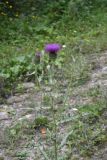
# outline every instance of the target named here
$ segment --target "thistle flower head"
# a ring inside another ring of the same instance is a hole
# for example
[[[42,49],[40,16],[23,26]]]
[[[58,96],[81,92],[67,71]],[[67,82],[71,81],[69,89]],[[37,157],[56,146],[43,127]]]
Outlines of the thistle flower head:
[[[61,48],[62,47],[58,44],[54,43],[52,44],[48,44],[45,46],[45,50],[46,52],[56,54]]]

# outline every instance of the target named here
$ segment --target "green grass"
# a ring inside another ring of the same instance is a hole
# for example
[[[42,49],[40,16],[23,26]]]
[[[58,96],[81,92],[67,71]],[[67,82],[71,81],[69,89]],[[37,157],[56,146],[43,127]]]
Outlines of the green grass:
[[[39,50],[43,50],[45,44],[48,43],[53,42],[57,42],[62,44],[66,44],[68,49],[69,49],[69,54],[76,53],[88,54],[102,51],[106,49],[107,33],[107,25],[106,16],[107,18],[106,8],[102,9],[104,10],[98,9],[97,9],[93,11],[87,17],[83,16],[78,19],[74,19],[74,20],[70,19],[70,16],[64,18],[64,17],[58,22],[50,24],[48,24],[48,19],[43,22],[43,18],[41,17],[38,19],[24,18],[22,22],[22,19],[6,19],[2,25],[0,26],[1,40],[2,42],[0,46],[0,62],[1,70],[7,66],[9,71],[9,63],[11,59],[16,57],[20,55],[28,55],[34,53]]]
[[[107,25],[106,16],[107,18],[106,8],[102,9],[104,10],[98,9],[97,9],[91,13],[86,17],[80,17],[79,19],[73,20],[68,17],[62,18],[59,22],[53,23],[50,25],[46,19],[43,23],[43,19],[42,16],[39,20],[28,18],[23,19],[23,21],[20,19],[6,19],[5,22],[0,27],[1,38],[2,42],[0,46],[0,65],[2,66],[9,61],[11,61],[11,58],[17,56],[24,54],[24,55],[32,53],[33,52],[34,54],[36,50],[40,50],[43,49],[45,43],[54,42],[58,42],[62,44],[67,44],[70,48],[72,54],[73,49],[75,52],[79,52],[88,54],[94,52],[98,52],[106,49],[107,33]]]
[[[87,55],[97,52],[101,55],[101,51],[107,50],[107,17],[106,6],[103,10],[98,8],[97,8],[87,15],[77,18],[71,19],[71,17],[66,15],[65,17],[63,16],[59,21],[50,23],[47,17],[43,23],[44,17],[39,17],[38,19],[24,18],[22,21],[22,18],[13,19],[6,19],[0,27],[1,38],[0,51],[0,71],[4,77],[3,82],[5,81],[7,89],[9,84],[9,89],[11,88],[14,82],[19,82],[18,77],[23,77],[29,72],[32,73],[35,69],[32,60],[36,51],[44,49],[44,44],[52,42],[57,42],[63,44],[67,46],[60,54],[57,63],[59,67],[57,71],[56,77],[60,75],[64,83],[67,78],[67,83],[64,87],[68,86],[67,91],[61,101],[65,101],[68,95],[68,97],[72,95],[72,87],[75,91],[75,87],[79,88],[78,87],[84,84],[90,80],[91,67],[88,66],[87,61]],[[102,115],[105,110],[106,106],[106,102],[99,90],[99,87],[94,89],[90,89],[85,96],[91,97],[96,99],[96,103],[81,106],[81,105],[76,106],[78,110],[78,115],[74,118],[69,126],[69,131],[73,130],[73,133],[69,135],[66,142],[69,152],[66,159],[68,160],[75,151],[75,147],[77,152],[81,156],[91,156],[98,146],[102,145],[104,141],[107,141],[105,130],[103,130],[102,125],[106,123],[106,121]],[[31,141],[34,134],[31,124],[27,124],[27,122],[23,123],[18,123],[12,128],[8,128],[8,137],[10,141],[9,143],[10,145],[12,141],[13,149],[21,137],[25,136],[26,139]],[[59,109],[55,111],[57,116],[56,120],[59,125],[61,121],[66,121],[68,117],[63,118],[63,113],[69,106],[65,103]],[[43,103],[46,105],[50,105],[49,96],[43,96]],[[23,152],[16,155],[21,159],[26,159],[27,154]],[[41,117],[36,125],[44,124],[43,120]],[[56,87],[60,87],[60,81],[62,80],[57,79],[58,82]],[[30,137],[27,139],[28,134],[26,134],[26,130],[30,132]],[[50,113],[48,118],[52,118]],[[47,80],[44,84],[48,84]],[[21,81],[26,79],[22,78]],[[101,100],[98,100],[99,96]],[[24,72],[26,74],[23,76]],[[58,93],[59,88],[57,88]],[[30,80],[32,81],[32,77]]]
[[[79,106],[79,111],[80,115],[79,119],[75,120],[72,125],[71,128],[73,131],[73,132],[69,138],[68,144],[72,151],[74,150],[72,149],[76,147],[77,151],[75,152],[79,152],[80,156],[84,156],[89,157],[93,154],[98,147],[102,146],[107,141],[106,130],[103,129],[102,124],[103,124],[107,123],[105,119],[103,119],[102,114],[104,111],[106,107],[103,101],[101,104],[101,101],[94,104],[94,103],[91,105]]]

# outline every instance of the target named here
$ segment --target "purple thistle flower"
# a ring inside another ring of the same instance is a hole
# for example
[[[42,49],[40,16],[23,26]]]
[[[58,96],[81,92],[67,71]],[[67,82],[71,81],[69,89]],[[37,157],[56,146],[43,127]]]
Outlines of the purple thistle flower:
[[[45,51],[52,54],[56,54],[61,48],[62,47],[58,44],[53,44],[55,43],[51,44],[47,44],[45,47]]]
[[[47,44],[45,47],[45,52],[49,53],[50,62],[53,58],[55,60],[57,57],[57,53],[61,48],[62,47],[58,44],[54,43],[50,44]]]

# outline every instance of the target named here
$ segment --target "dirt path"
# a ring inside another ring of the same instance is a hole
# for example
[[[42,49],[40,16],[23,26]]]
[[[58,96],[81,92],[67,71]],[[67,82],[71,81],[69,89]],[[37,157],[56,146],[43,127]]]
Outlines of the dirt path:
[[[0,160],[33,160],[38,159],[42,160],[43,159],[40,152],[35,144],[35,143],[39,136],[39,133],[37,133],[33,134],[33,139],[31,133],[27,131],[27,136],[29,135],[29,137],[27,137],[23,135],[22,136],[17,142],[16,146],[14,148],[14,145],[10,147],[8,146],[10,142],[9,141],[8,136],[6,140],[5,129],[7,128],[15,126],[16,124],[25,122],[25,126],[27,121],[27,124],[32,123],[39,114],[44,114],[49,117],[49,105],[48,107],[43,105],[43,96],[42,91],[38,91],[38,89],[34,89],[35,84],[31,83],[24,83],[24,90],[23,94],[19,94],[19,93],[11,97],[7,100],[7,104],[0,105]],[[91,88],[98,86],[100,86],[103,90],[107,88],[107,53],[103,53],[100,55],[92,55],[89,57],[89,63],[93,64],[93,69],[91,75],[90,81],[89,81],[85,84],[79,87],[75,88],[75,89],[72,95],[68,100],[71,107],[70,107],[63,111],[63,115],[71,115],[75,114],[76,111],[75,106],[78,104],[85,105],[83,104],[88,104],[92,102],[92,99],[87,97],[82,97],[81,94],[86,92],[87,91]],[[90,160],[106,160],[107,158],[107,145],[106,145],[100,149],[99,150],[99,151],[94,154]],[[65,131],[68,129],[68,125],[62,127],[61,125],[60,131],[60,135],[62,139],[65,135]],[[49,87],[46,87],[42,89],[47,96],[51,91]],[[57,98],[62,96],[66,93],[61,93],[57,95],[55,94]],[[61,155],[62,153],[66,151],[65,145],[62,149]],[[15,135],[15,130],[11,130],[11,134]],[[56,103],[60,106],[61,102],[58,100]],[[46,145],[43,139],[43,144]],[[25,128],[25,133],[27,128],[26,127]],[[87,159],[82,159],[85,160]]]

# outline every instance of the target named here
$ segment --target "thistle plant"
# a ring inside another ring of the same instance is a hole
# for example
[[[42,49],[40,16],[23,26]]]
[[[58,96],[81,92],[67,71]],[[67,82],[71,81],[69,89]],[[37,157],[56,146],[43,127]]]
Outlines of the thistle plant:
[[[53,143],[54,149],[54,159],[57,160],[58,160],[58,152],[57,131],[57,130],[56,113],[54,101],[55,101],[55,96],[54,98],[53,92],[54,92],[57,85],[57,81],[55,77],[55,73],[56,69],[55,63],[54,63],[57,59],[58,52],[61,50],[61,45],[54,43],[50,44],[47,44],[44,49],[45,50],[44,54],[39,53],[41,52],[37,52],[35,55],[35,61],[37,65],[36,70],[37,73],[38,71],[38,67],[41,67],[44,73],[43,75],[46,76],[47,74],[48,82],[49,87],[50,85],[51,91],[49,95],[50,103],[50,105],[49,103],[52,117],[53,131],[51,134],[52,135],[51,139]],[[47,59],[45,60],[46,57],[48,57],[48,62]],[[37,75],[37,77],[40,76],[42,75]],[[45,72],[44,70],[46,70],[46,74]],[[45,159],[47,159],[46,157],[45,155]]]
[[[53,130],[54,128],[53,133],[54,131],[53,136],[53,138],[52,138],[54,145],[54,156],[55,160],[58,160],[58,152],[57,137],[57,127],[56,118],[55,107],[54,102],[54,98],[52,94],[53,91],[56,85],[55,74],[55,66],[54,62],[57,58],[58,51],[62,50],[61,49],[61,45],[54,43],[52,44],[47,44],[45,47],[45,52],[49,54],[49,62],[50,62],[47,69],[48,69],[49,82],[52,90],[50,94],[51,102],[51,104],[50,104],[53,121]]]

